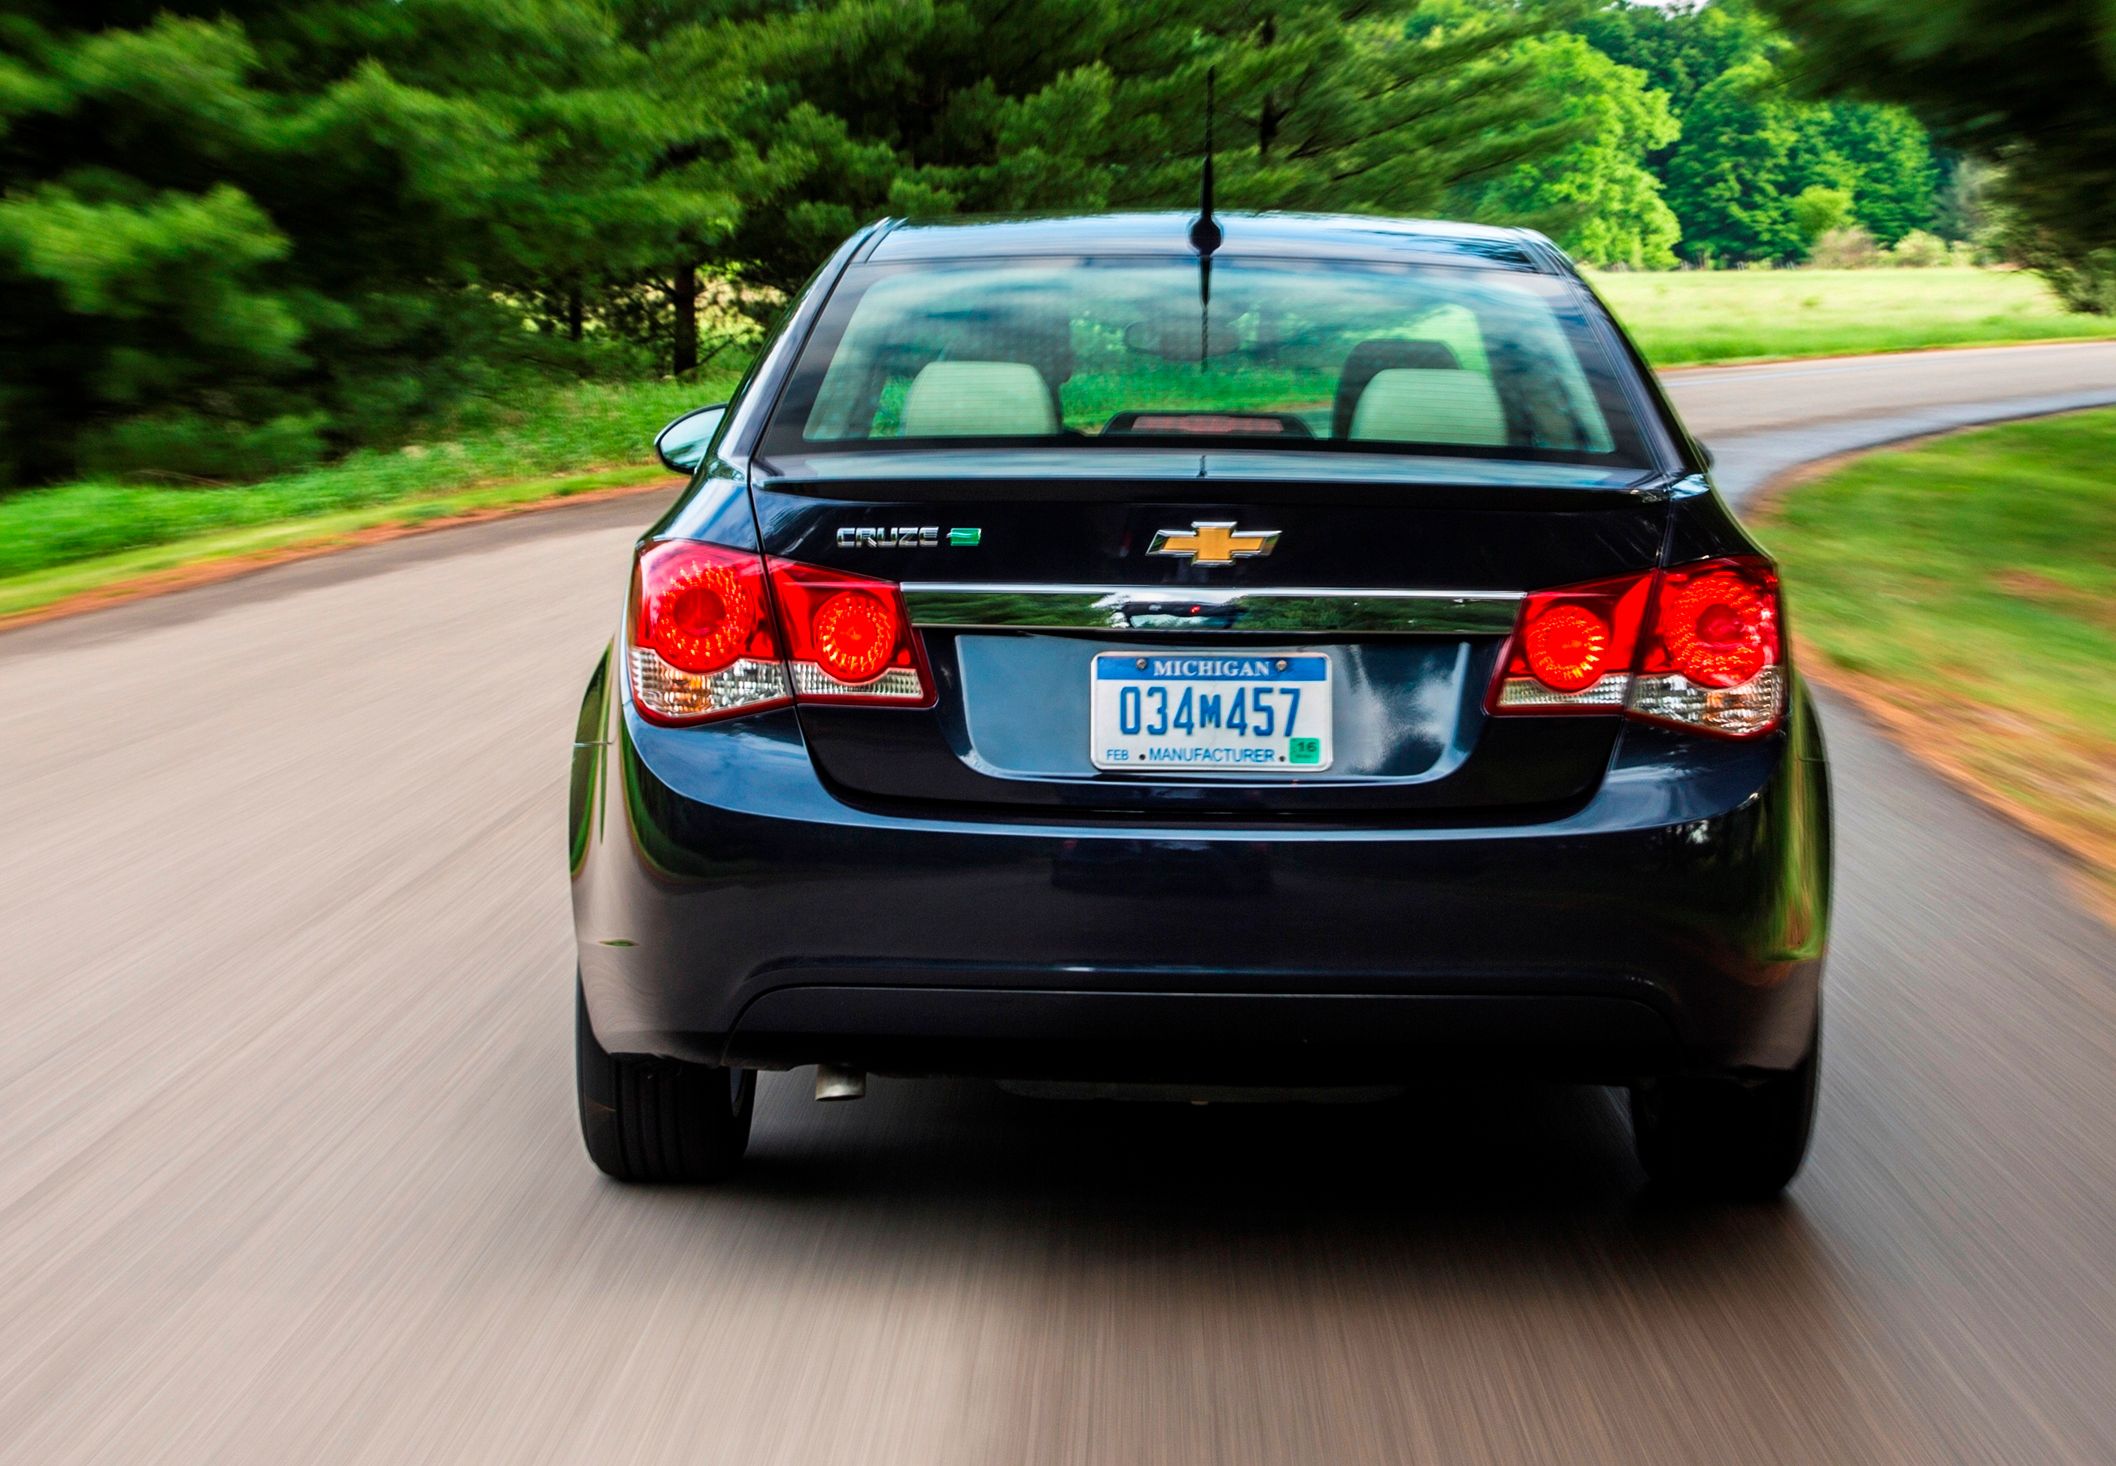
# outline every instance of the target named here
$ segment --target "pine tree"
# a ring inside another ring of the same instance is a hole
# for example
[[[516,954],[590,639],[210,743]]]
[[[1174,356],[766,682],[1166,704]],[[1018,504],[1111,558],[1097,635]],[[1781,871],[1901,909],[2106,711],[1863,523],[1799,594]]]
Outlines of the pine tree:
[[[721,34],[755,84],[741,97],[734,125],[766,180],[720,254],[781,288],[795,284],[832,243],[875,215],[1190,205],[1196,198],[1207,72],[1216,72],[1221,198],[1228,207],[1341,209],[1413,214],[1444,208],[1454,190],[1560,148],[1577,135],[1516,45],[1546,25],[1538,15],[1511,5],[1443,6],[1410,0],[1174,0],[1149,7],[1119,0],[927,0],[918,4],[838,3],[748,21]]]
[[[635,97],[642,68],[598,0],[433,0],[378,6],[355,0],[232,0],[147,6],[26,0],[0,20],[0,288],[0,481],[142,467],[210,477],[264,472],[344,445],[387,438],[481,385],[535,340],[522,330],[522,296],[626,259],[635,242],[724,222],[733,205],[713,192],[659,188],[648,173],[661,120]]]

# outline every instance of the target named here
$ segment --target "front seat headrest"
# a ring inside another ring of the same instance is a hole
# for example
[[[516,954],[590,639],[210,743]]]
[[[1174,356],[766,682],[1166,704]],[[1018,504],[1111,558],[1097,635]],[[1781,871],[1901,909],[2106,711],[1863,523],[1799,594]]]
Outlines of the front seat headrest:
[[[1376,374],[1361,395],[1348,435],[1351,439],[1480,446],[1504,446],[1509,438],[1500,399],[1490,379],[1482,373],[1460,370],[1389,369]]]
[[[937,361],[924,367],[912,381],[902,409],[902,432],[905,437],[978,436],[982,437],[1051,436],[1059,430],[1054,394],[1036,367],[1016,361]]]
[[[1352,348],[1341,371],[1333,407],[1332,437],[1343,439],[1351,436],[1351,426],[1358,401],[1374,376],[1383,370],[1412,368],[1442,370],[1457,369],[1461,364],[1454,350],[1443,341],[1420,338],[1390,338],[1365,341]]]

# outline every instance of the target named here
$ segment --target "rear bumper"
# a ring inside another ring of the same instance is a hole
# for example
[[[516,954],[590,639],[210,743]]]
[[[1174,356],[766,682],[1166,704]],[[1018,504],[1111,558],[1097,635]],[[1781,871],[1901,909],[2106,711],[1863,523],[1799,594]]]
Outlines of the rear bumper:
[[[1668,1017],[1649,998],[1540,993],[1337,993],[1321,989],[1251,994],[1154,988],[1152,972],[1103,974],[1135,986],[1118,990],[987,986],[994,973],[961,974],[978,982],[932,983],[958,974],[925,970],[900,975],[915,981],[874,982],[875,971],[808,972],[751,1000],[730,1035],[674,1035],[685,1051],[747,1066],[780,1067],[822,1058],[853,1068],[898,1073],[1297,1086],[1398,1081],[1440,1072],[1517,1073],[1611,1082],[1668,1069],[1682,1060]],[[1021,977],[1049,981],[1049,972]]]
[[[1211,1080],[1224,1083],[1372,1082],[1465,1068],[1616,1082],[1659,1072],[1788,1069],[1804,1052],[1816,1010],[1828,921],[1829,798],[1812,711],[1800,695],[1785,733],[1748,745],[1627,727],[1600,793],[1562,820],[1485,828],[1179,828],[915,818],[866,810],[837,798],[818,777],[790,711],[689,731],[647,726],[620,706],[586,708],[574,772],[574,894],[581,972],[593,1026],[606,1049],[772,1068],[822,1060],[886,1072]]]

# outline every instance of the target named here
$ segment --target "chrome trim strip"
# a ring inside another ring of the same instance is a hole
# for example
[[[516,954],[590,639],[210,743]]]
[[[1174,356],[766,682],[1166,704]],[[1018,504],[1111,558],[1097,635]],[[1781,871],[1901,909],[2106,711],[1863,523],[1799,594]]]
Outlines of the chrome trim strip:
[[[903,584],[901,590],[914,625],[939,628],[1221,632],[1295,632],[1412,635],[1499,635],[1513,630],[1523,596],[1518,592],[1411,591],[1347,588],[1222,588],[1166,586],[989,584],[935,582]]]

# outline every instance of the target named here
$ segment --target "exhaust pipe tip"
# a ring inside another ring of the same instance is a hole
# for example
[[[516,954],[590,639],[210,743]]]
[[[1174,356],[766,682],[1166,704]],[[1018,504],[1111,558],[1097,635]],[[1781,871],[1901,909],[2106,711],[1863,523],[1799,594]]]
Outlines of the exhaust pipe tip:
[[[815,1100],[820,1101],[858,1100],[865,1097],[867,1076],[865,1071],[849,1069],[827,1064],[818,1064],[815,1085]]]

